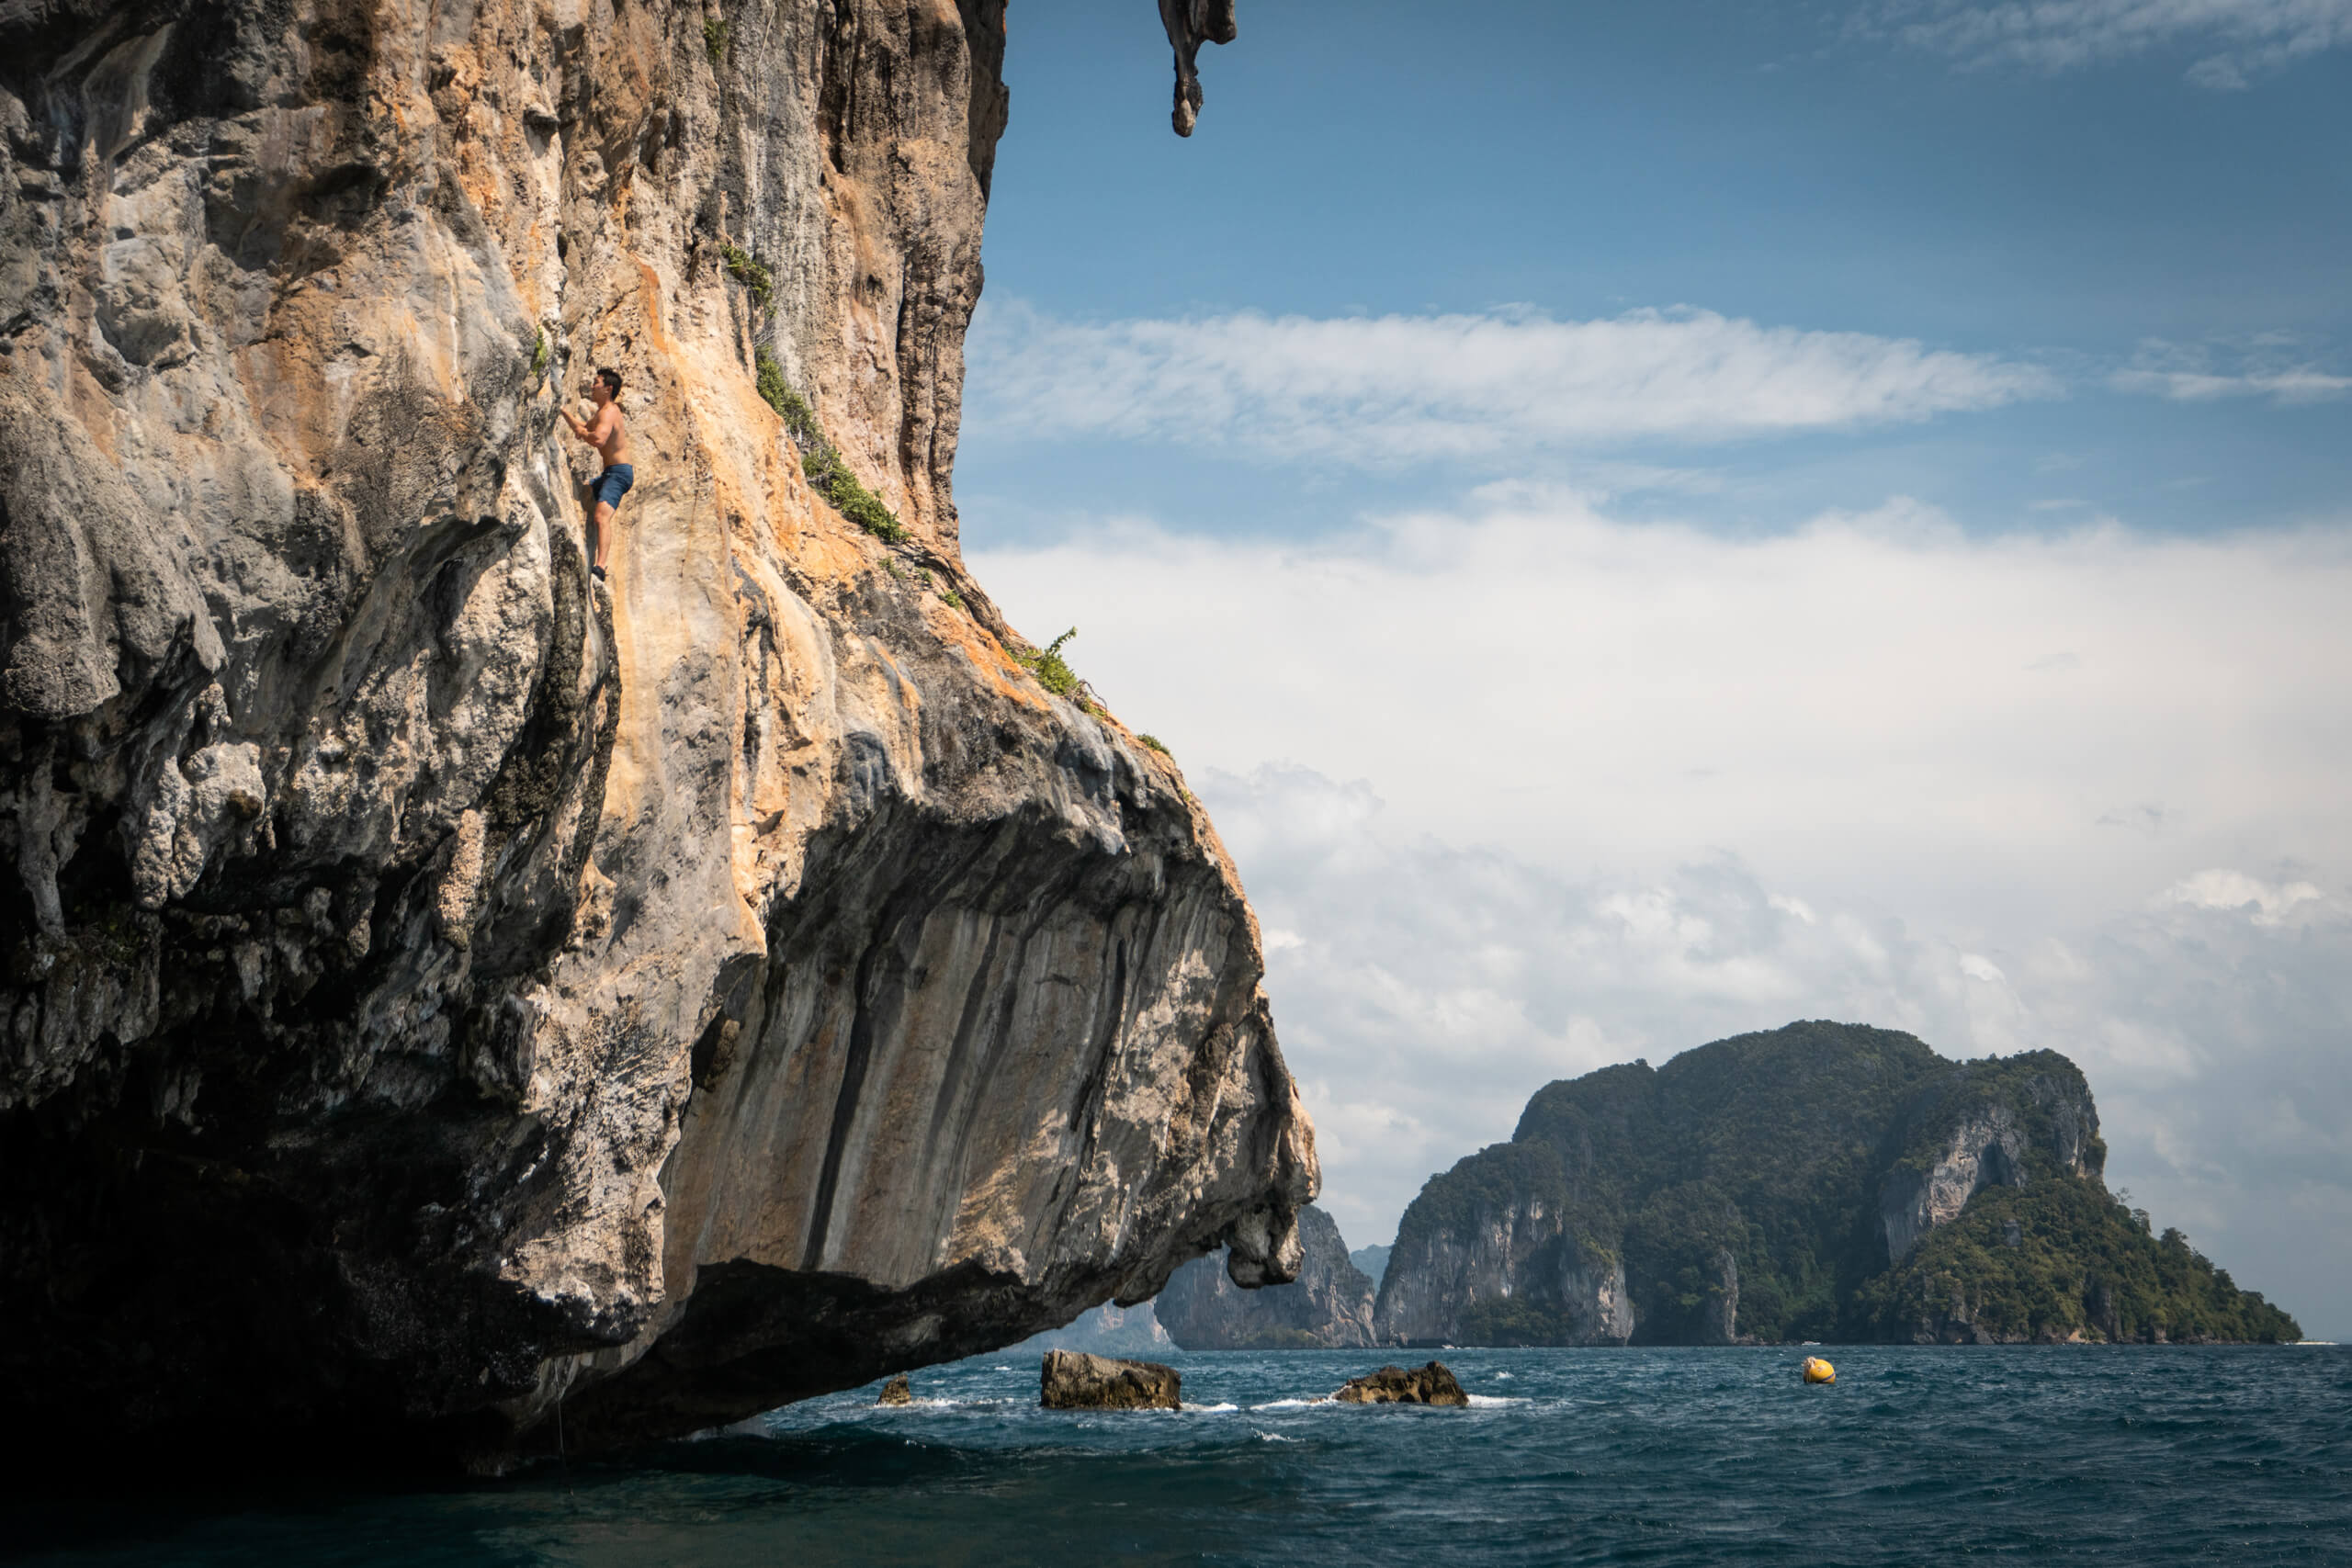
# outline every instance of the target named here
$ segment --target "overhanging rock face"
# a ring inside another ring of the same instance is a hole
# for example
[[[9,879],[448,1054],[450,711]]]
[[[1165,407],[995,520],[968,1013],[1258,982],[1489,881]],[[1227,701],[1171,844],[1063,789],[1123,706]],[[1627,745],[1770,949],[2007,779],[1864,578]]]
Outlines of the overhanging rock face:
[[[1288,1279],[1317,1176],[1311,1134],[1268,1022],[1258,933],[1229,862],[1172,765],[1098,709],[1045,692],[1005,651],[1012,634],[962,566],[949,482],[985,197],[1005,108],[1002,4],[794,0],[719,15],[666,4],[60,4],[0,10],[0,834],[14,862],[1,894],[0,1405],[20,1427],[112,1442],[340,1429],[488,1464],[547,1440],[559,1401],[572,1447],[680,1432],[1037,1331],[1107,1297],[1148,1298],[1185,1258],[1230,1244],[1238,1273]],[[585,570],[582,448],[559,437],[558,400],[599,364],[622,371],[638,483],[620,509],[609,586]],[[847,464],[905,525],[893,543],[852,525],[813,490],[754,377],[760,355],[811,401]]]

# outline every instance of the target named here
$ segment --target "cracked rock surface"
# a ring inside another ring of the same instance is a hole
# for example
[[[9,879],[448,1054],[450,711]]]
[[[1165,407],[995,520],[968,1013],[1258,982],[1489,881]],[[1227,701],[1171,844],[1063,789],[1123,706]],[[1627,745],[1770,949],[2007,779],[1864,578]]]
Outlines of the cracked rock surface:
[[[1146,1300],[1187,1259],[1225,1245],[1237,1281],[1290,1279],[1317,1174],[1312,1138],[1268,1019],[1258,932],[1229,861],[1174,767],[1097,707],[1045,692],[1007,652],[1014,636],[962,566],[950,480],[984,202],[1006,109],[1002,0],[769,0],[711,12],[657,0],[45,0],[0,6],[0,829],[11,859],[0,895],[0,1406],[19,1429],[158,1454],[189,1439],[293,1461],[329,1426],[345,1460],[379,1449],[492,1468],[551,1443],[557,1406],[572,1450],[677,1434],[1026,1336],[1106,1299]],[[586,572],[585,449],[559,436],[558,402],[600,364],[622,370],[638,482],[620,510],[608,586]],[[762,352],[813,405],[846,463],[905,525],[895,543],[862,532],[813,491],[754,374]]]

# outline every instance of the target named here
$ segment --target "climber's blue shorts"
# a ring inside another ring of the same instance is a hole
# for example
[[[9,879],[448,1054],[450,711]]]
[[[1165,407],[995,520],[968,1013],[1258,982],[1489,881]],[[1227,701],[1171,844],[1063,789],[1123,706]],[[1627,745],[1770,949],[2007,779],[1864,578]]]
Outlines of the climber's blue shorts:
[[[616,464],[605,467],[590,487],[591,502],[601,502],[616,507],[633,484],[633,469],[629,464]]]

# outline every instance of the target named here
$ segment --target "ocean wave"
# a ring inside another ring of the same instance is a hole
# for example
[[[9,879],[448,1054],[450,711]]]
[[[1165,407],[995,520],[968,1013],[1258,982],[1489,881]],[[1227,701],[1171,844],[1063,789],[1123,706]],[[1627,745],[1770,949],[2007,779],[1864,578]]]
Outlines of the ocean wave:
[[[1472,1408],[1498,1407],[1530,1404],[1530,1400],[1522,1396],[1497,1396],[1470,1393],[1466,1395]]]

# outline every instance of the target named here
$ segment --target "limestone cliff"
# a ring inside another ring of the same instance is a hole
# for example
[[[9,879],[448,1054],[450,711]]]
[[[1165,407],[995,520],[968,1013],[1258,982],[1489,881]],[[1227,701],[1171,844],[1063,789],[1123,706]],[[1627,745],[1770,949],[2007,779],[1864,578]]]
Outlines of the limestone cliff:
[[[1261,994],[1260,942],[1230,863],[1174,767],[1091,703],[1043,690],[960,558],[950,478],[982,215],[1006,107],[1003,0],[25,0],[0,17],[0,840],[10,844],[0,1003],[0,1411],[16,1429],[125,1442],[296,1434],[334,1421],[345,1457],[369,1440],[488,1463],[548,1440],[558,1404],[574,1448],[681,1431],[1025,1336],[1105,1298],[1145,1300],[1186,1259],[1222,1245],[1244,1284],[1290,1278],[1316,1159]],[[609,589],[585,570],[582,449],[559,435],[556,405],[596,365],[622,370],[638,483],[620,510]],[[775,408],[786,383],[807,396],[847,467],[903,526],[858,528],[813,490]]]
[[[1572,1194],[1557,1151],[1546,1144],[1498,1145],[1431,1179],[1405,1217],[1377,1297],[1376,1333],[1383,1343],[1623,1344],[1634,1330],[1622,1258],[1575,1231]]]
[[[1354,1266],[1335,1221],[1311,1205],[1299,1214],[1303,1253],[1298,1279],[1293,1283],[1248,1292],[1235,1288],[1221,1258],[1201,1258],[1177,1271],[1153,1305],[1159,1322],[1179,1347],[1187,1350],[1273,1349],[1366,1347],[1375,1343],[1373,1325],[1374,1282]]]
[[[1815,1022],[1716,1043],[1679,1055],[1659,1070],[1632,1063],[1546,1087],[1531,1100],[1513,1136],[1433,1177],[1407,1212],[1379,1294],[1375,1323],[1385,1339],[1487,1344],[1729,1343],[1831,1338],[1938,1341],[2295,1338],[2293,1321],[2199,1258],[2175,1232],[2160,1239],[2106,1192],[2097,1111],[2081,1071],[2055,1052],[1955,1064],[1898,1032]]]

